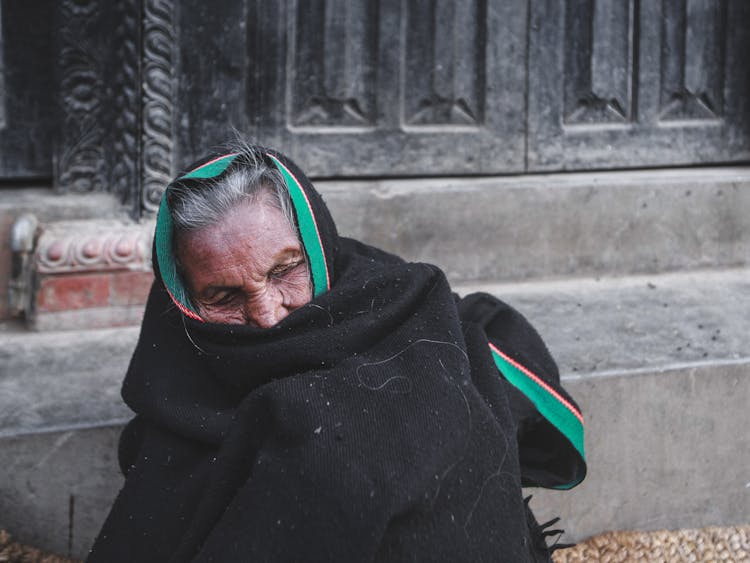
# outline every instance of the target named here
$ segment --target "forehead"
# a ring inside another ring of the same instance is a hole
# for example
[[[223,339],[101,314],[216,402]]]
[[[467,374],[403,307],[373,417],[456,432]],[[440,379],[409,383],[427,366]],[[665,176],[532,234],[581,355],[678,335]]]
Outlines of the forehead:
[[[262,265],[289,250],[301,250],[299,239],[281,210],[268,203],[266,198],[255,201],[242,202],[226,214],[214,225],[180,236],[177,242],[178,255],[185,270],[197,263],[205,264],[230,260],[251,265]]]

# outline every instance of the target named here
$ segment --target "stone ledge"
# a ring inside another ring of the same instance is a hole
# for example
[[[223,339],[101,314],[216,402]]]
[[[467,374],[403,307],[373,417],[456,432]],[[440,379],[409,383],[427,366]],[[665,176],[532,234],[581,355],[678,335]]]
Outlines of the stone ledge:
[[[369,181],[322,181],[317,184],[327,199],[342,232],[397,253],[409,259],[431,262],[443,267],[452,282],[469,283],[473,280],[523,281],[572,276],[652,274],[690,269],[746,266],[750,258],[750,166],[673,170],[531,175],[519,177],[448,178]],[[127,225],[119,221],[92,220],[46,224],[35,256],[40,276],[58,276],[91,271],[147,270],[153,221]],[[89,322],[89,326],[109,326],[137,321],[146,296],[144,290],[130,297],[127,310],[108,315],[101,308],[108,306],[126,307],[121,303],[111,303],[97,292],[69,296],[71,315],[53,314],[36,322],[32,313],[32,325],[39,329],[78,328]],[[60,200],[47,196],[60,216],[73,211]],[[92,213],[110,199],[92,197],[86,213]],[[37,302],[39,315],[67,310],[58,303],[48,311]],[[96,309],[87,322],[81,309]]]
[[[118,198],[112,194],[96,192],[92,193],[77,193],[61,194],[46,186],[11,188],[3,188],[0,192],[0,216],[10,215],[14,216],[23,213],[34,213],[42,221],[80,220],[85,219],[122,218],[126,215],[125,210]]]
[[[316,182],[329,205],[341,233],[368,242],[412,260],[429,262],[441,266],[453,282],[470,282],[474,280],[515,281],[548,278],[654,273],[701,268],[745,266],[750,260],[750,166],[684,169],[532,175],[505,177],[450,178]]]
[[[750,358],[750,298],[750,270],[741,269],[595,280],[568,280],[520,284],[477,284],[457,286],[459,293],[481,290],[495,294],[520,310],[539,330],[559,364],[562,376],[566,381],[621,375],[721,366]],[[73,424],[94,426],[121,420],[129,415],[119,397],[119,389],[139,332],[139,327],[30,333],[16,325],[7,325],[0,333],[0,427],[7,436]]]
[[[120,387],[140,330],[136,327],[116,329],[67,331],[40,333],[31,333],[13,324],[0,333],[0,436],[15,436],[65,428],[78,428],[123,422],[132,414],[120,399]]]
[[[664,368],[736,360],[750,357],[750,273],[750,269],[695,271],[653,275],[555,280],[521,284],[465,284],[453,286],[461,295],[474,291],[486,291],[513,305],[527,317],[542,335],[566,378]]]

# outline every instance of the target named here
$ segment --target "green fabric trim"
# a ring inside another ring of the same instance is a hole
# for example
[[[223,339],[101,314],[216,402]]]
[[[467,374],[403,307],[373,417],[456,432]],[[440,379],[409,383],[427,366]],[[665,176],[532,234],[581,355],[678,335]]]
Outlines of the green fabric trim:
[[[582,480],[583,479],[579,479],[569,483],[561,485],[556,485],[548,488],[551,488],[549,489],[562,490],[569,490],[578,485]]]
[[[298,225],[303,244],[308,256],[313,283],[315,297],[325,293],[329,288],[329,283],[325,257],[322,245],[312,211],[306,196],[300,185],[287,169],[277,158],[269,154],[274,163],[283,176],[289,192],[296,212]]]
[[[217,176],[224,172],[238,155],[239,154],[229,154],[209,162],[178,178],[178,180],[191,179],[209,179]]]
[[[167,194],[165,190],[158,212],[155,231],[155,248],[157,256],[157,261],[162,279],[167,289],[174,299],[186,309],[193,312],[197,318],[197,313],[191,306],[186,298],[187,293],[181,280],[177,274],[173,253],[173,225],[167,202]]]
[[[173,225],[167,202],[168,187],[163,196],[158,212],[155,233],[155,245],[157,256],[157,260],[163,281],[169,293],[183,312],[195,318],[200,318],[195,310],[190,304],[183,282],[177,274],[173,250]],[[180,177],[176,181],[188,179],[209,179],[219,175],[225,171],[239,154],[233,153],[216,158]]]
[[[510,383],[525,395],[534,405],[537,409],[560,433],[564,435],[577,451],[585,462],[584,443],[584,428],[582,422],[556,397],[545,388],[491,348],[493,359],[498,369],[506,379]],[[554,487],[564,489],[572,488],[577,482]]]

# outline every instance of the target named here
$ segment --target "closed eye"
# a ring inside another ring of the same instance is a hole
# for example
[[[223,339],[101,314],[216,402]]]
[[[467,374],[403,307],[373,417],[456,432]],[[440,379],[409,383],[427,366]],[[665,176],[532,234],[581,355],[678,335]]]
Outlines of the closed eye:
[[[269,275],[273,277],[278,277],[283,276],[296,268],[301,265],[304,264],[304,260],[301,259],[290,263],[280,264],[276,266],[270,270]]]
[[[236,290],[228,289],[219,289],[214,293],[205,301],[206,305],[215,306],[219,306],[226,305],[232,302],[236,296]]]

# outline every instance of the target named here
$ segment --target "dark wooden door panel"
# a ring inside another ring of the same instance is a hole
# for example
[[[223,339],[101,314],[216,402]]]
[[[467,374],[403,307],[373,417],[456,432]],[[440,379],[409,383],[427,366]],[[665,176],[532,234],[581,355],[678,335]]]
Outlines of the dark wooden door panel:
[[[747,161],[750,156],[750,2],[743,0],[426,0],[214,0],[210,2],[163,0],[40,0],[34,3],[4,2],[0,5],[0,178],[50,178],[59,191],[112,191],[137,215],[155,210],[164,186],[176,170],[233,134],[285,150],[315,177],[467,175],[684,165]]]
[[[746,59],[750,50],[750,4],[742,0],[540,0],[532,3],[529,43],[529,73],[528,154],[529,170],[552,170],[663,166],[742,161],[750,158],[749,66]]]
[[[311,173],[318,176],[467,174],[522,171],[524,166],[524,29],[526,14],[522,5],[492,0],[381,1],[353,0],[288,1],[282,8],[267,2],[250,2],[248,25],[248,50],[248,90],[250,123],[249,133],[258,140],[285,147]]]
[[[0,178],[50,178],[52,174],[52,149],[55,111],[53,51],[51,39],[54,20],[52,13],[52,0],[41,0],[37,2],[1,2],[0,11]]]

